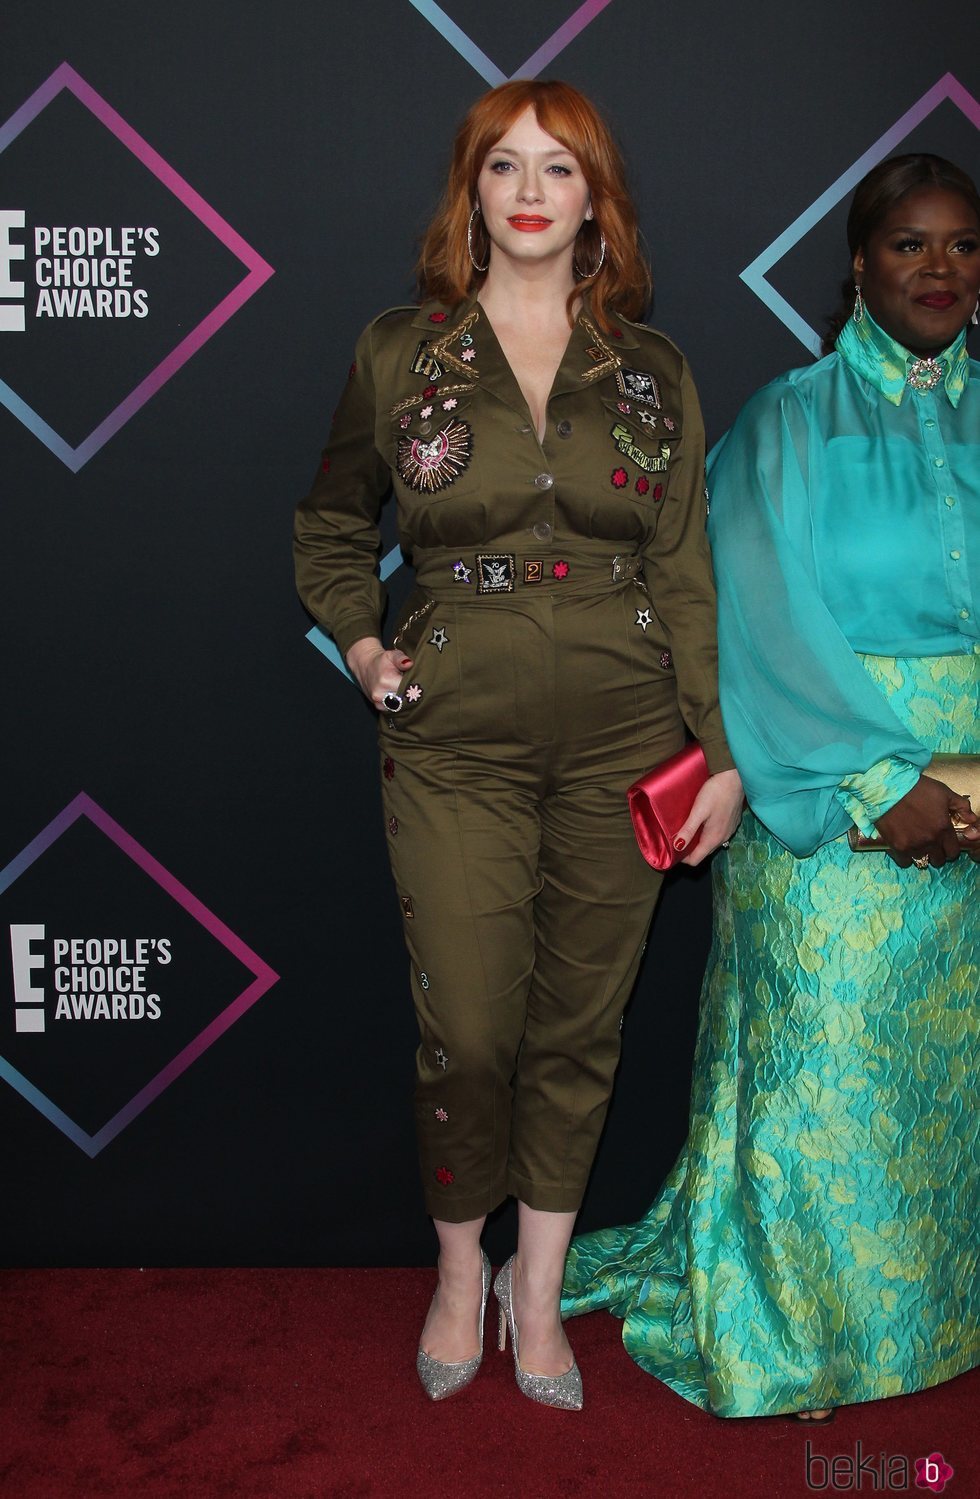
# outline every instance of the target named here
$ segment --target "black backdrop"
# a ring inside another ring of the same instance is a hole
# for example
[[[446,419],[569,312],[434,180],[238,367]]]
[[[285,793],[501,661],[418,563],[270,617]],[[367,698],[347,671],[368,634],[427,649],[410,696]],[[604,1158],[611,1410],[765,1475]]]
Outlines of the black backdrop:
[[[913,0],[809,6],[642,0],[444,0],[168,1],[7,0],[0,101],[0,407],[4,728],[0,868],[0,1127],[3,1131],[3,1257],[6,1264],[407,1263],[431,1258],[431,1231],[421,1211],[409,1115],[414,1027],[380,817],[372,716],[320,648],[293,591],[289,542],[292,505],[308,485],[358,329],[382,307],[410,299],[413,250],[439,190],[453,128],[476,93],[539,53],[533,72],[570,79],[604,107],[625,150],[656,272],[655,321],[686,349],[700,383],[710,438],[717,439],[751,390],[809,356],[793,316],[818,325],[845,268],[842,195],[859,170],[890,149],[930,147],[980,169],[978,23],[974,0],[957,0],[938,23]],[[666,890],[628,1019],[617,1093],[583,1214],[588,1227],[643,1211],[682,1141],[698,985],[708,942],[708,881],[681,875]],[[91,277],[93,273],[145,293],[145,317],[133,301],[87,302],[75,278]],[[509,1209],[490,1226],[490,1250],[508,1253],[514,1227]],[[396,602],[408,582],[403,568],[390,580]]]

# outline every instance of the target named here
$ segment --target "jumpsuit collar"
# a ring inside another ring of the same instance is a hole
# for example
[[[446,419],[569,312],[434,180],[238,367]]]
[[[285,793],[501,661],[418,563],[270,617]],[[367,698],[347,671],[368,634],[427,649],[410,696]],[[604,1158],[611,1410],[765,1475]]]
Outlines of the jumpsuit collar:
[[[526,403],[486,315],[473,295],[453,309],[440,302],[423,302],[413,323],[414,328],[428,333],[430,340],[428,352],[454,376],[462,376],[489,390],[523,413]],[[624,362],[623,353],[640,346],[629,323],[611,315],[613,333],[602,332],[595,320],[586,295],[575,323],[552,386],[551,397],[588,387],[615,374]]]

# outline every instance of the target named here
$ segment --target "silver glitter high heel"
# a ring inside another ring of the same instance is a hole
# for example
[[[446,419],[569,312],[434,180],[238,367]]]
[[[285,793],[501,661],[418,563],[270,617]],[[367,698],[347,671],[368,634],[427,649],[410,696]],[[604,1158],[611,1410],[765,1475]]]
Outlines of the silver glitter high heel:
[[[441,1362],[426,1352],[420,1344],[417,1355],[417,1370],[420,1381],[427,1395],[433,1400],[442,1400],[454,1394],[472,1382],[480,1367],[483,1355],[484,1329],[485,1316],[490,1287],[491,1267],[486,1255],[481,1249],[482,1265],[482,1294],[479,1327],[479,1351],[475,1356],[462,1362],[450,1363]]]
[[[519,1360],[518,1331],[514,1317],[512,1299],[512,1275],[514,1256],[511,1256],[499,1272],[494,1284],[494,1291],[498,1302],[499,1324],[499,1349],[505,1351],[508,1324],[510,1329],[516,1381],[519,1388],[525,1396],[544,1405],[560,1409],[579,1410],[583,1408],[583,1393],[581,1375],[574,1357],[571,1369],[560,1375],[552,1376],[529,1373],[522,1369]]]

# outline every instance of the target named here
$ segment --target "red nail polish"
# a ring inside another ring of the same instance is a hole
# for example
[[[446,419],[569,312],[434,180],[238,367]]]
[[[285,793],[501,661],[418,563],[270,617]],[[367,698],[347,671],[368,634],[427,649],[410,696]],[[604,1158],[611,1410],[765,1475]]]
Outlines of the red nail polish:
[[[674,843],[675,850],[682,851],[686,846],[686,841],[682,838],[677,838]]]

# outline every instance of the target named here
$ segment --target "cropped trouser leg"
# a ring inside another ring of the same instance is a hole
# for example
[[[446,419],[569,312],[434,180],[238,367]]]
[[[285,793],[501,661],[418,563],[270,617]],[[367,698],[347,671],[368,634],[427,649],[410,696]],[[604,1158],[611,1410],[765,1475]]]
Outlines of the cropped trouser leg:
[[[409,954],[420,1038],[417,1060],[416,1116],[426,1207],[438,1219],[466,1222],[495,1208],[509,1192],[542,1211],[570,1211],[580,1206],[618,1063],[620,1019],[632,986],[661,881],[638,853],[626,809],[625,788],[635,777],[678,747],[682,733],[671,682],[657,682],[647,670],[642,633],[626,634],[636,607],[618,594],[526,608],[514,599],[456,607],[440,600],[426,624],[446,632],[450,646],[426,652],[424,641],[411,644],[422,707],[382,727],[385,811],[391,860]]]

